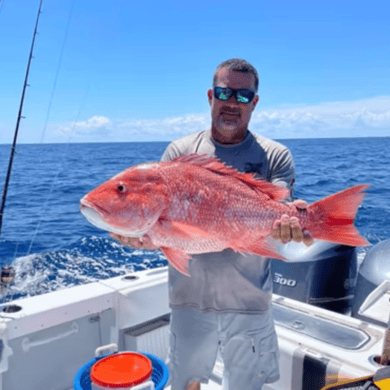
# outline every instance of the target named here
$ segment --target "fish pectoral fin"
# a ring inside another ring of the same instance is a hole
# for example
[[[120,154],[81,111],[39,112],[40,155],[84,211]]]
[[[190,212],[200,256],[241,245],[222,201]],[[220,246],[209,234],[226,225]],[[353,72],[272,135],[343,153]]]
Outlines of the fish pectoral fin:
[[[189,271],[188,268],[188,264],[191,257],[192,256],[178,249],[171,248],[167,247],[162,247],[160,248],[164,254],[167,258],[170,264],[180,272],[185,275],[190,277]]]
[[[263,239],[258,241],[242,245],[238,248],[238,250],[234,248],[233,249],[238,251],[243,252],[255,254],[261,256],[272,258],[283,260],[286,260],[283,256],[279,254],[270,242],[266,239]]]
[[[182,222],[173,221],[169,224],[171,224],[172,233],[182,235],[189,238],[194,239],[209,239],[216,240],[215,236],[200,228],[192,225],[187,224]]]

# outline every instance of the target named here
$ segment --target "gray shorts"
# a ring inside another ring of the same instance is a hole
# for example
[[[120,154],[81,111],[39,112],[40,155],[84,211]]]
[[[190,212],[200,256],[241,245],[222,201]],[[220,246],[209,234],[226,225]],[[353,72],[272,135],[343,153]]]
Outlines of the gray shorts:
[[[250,390],[260,390],[264,383],[271,383],[279,380],[279,350],[271,310],[263,314],[221,314],[210,312],[204,313],[192,308],[186,309],[172,309],[170,328],[170,347],[166,361],[170,371],[170,382],[172,390],[184,390],[189,382],[196,381],[207,383],[212,372],[216,361],[218,351],[219,349],[224,363],[224,369],[222,386],[223,390],[243,389]]]

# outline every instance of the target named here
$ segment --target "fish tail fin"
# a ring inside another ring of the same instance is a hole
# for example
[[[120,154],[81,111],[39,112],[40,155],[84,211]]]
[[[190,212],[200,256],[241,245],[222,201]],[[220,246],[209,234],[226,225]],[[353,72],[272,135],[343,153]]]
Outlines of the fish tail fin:
[[[361,236],[353,224],[360,204],[366,195],[363,191],[369,187],[369,185],[357,185],[327,197],[312,204],[308,208],[308,212],[312,210],[309,230],[312,237],[322,240],[352,246],[364,246],[369,245],[369,242]]]

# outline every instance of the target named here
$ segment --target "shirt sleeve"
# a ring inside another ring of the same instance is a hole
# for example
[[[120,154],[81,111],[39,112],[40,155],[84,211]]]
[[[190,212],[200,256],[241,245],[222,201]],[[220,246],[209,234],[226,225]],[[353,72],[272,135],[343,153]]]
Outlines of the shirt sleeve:
[[[295,179],[295,166],[291,152],[286,148],[276,155],[272,162],[272,166],[270,180],[274,184],[279,185],[289,189],[290,191],[290,195],[287,201],[293,201],[293,194]]]
[[[181,154],[174,141],[170,143],[165,150],[160,160],[161,162],[165,162],[170,161],[177,157],[181,155]]]

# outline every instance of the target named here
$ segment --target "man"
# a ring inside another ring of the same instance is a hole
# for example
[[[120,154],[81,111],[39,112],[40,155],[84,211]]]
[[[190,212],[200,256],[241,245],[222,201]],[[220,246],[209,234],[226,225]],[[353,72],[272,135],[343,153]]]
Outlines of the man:
[[[242,255],[229,249],[221,252],[193,255],[189,263],[190,279],[169,265],[169,296],[171,313],[171,334],[168,361],[171,377],[172,390],[190,390],[200,389],[200,382],[207,383],[214,366],[219,349],[224,362],[223,390],[239,389],[260,390],[264,384],[279,380],[278,347],[271,310],[272,281],[269,259],[253,255]],[[213,79],[213,89],[208,90],[207,94],[211,109],[211,129],[187,136],[172,142],[162,155],[162,161],[168,161],[180,155],[189,153],[208,154],[243,172],[253,172],[260,178],[290,189],[292,199],[295,170],[291,154],[287,148],[278,143],[251,133],[248,129],[250,118],[259,100],[257,93],[259,82],[257,71],[252,65],[242,59],[233,59],[222,62],[215,71]],[[302,230],[297,219],[284,216],[276,222],[272,236],[283,241],[302,241],[309,245],[313,239]],[[147,236],[138,239],[114,236],[124,244],[149,249],[154,248]],[[296,200],[291,207],[306,208],[306,202]]]

